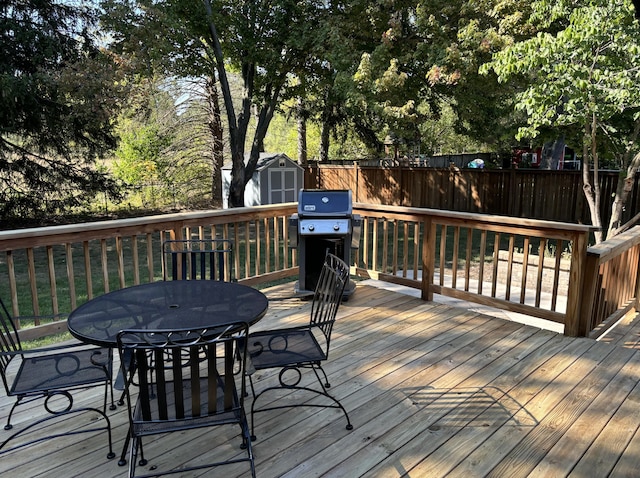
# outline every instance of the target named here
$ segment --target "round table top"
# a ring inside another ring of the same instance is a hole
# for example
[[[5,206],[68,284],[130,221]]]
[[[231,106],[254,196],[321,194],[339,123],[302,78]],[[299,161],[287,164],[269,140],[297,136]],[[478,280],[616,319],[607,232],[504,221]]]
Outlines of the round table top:
[[[80,341],[107,347],[116,347],[118,331],[130,329],[170,329],[212,327],[226,323],[242,321],[250,325],[255,323],[265,315],[268,307],[268,300],[263,293],[250,287],[235,283],[205,280],[178,280],[174,281],[161,281],[128,287],[99,296],[76,308],[68,317],[68,327],[71,334]]]

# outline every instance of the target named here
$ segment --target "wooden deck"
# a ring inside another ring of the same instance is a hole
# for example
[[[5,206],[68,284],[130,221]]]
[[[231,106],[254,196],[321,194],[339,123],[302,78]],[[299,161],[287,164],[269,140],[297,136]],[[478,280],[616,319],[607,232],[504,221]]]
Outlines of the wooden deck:
[[[258,414],[254,450],[259,478],[280,477],[469,477],[492,476],[519,477],[624,477],[639,476],[640,465],[640,351],[624,346],[624,340],[604,341],[570,338],[545,330],[436,303],[427,303],[410,296],[359,284],[354,296],[341,307],[327,367],[333,391],[349,412],[355,428],[347,432],[344,417],[335,410],[302,409]],[[27,477],[126,477],[126,470],[106,458],[105,435],[88,434],[48,442],[1,456],[0,476]],[[207,453],[237,453],[237,436],[209,431],[180,434],[150,443],[145,449],[151,465],[179,464]],[[290,283],[270,290],[270,312],[259,324],[260,328],[307,319],[309,303],[287,298],[293,289]],[[111,414],[115,452],[119,453],[126,431],[126,415],[122,406]],[[185,476],[247,476],[245,464]],[[0,415],[5,418],[10,404],[4,395],[0,400]],[[81,399],[98,405],[100,397],[86,393]],[[28,421],[30,413],[25,406],[15,419]],[[267,383],[273,376],[263,375],[258,382]],[[0,428],[0,437],[8,433]]]

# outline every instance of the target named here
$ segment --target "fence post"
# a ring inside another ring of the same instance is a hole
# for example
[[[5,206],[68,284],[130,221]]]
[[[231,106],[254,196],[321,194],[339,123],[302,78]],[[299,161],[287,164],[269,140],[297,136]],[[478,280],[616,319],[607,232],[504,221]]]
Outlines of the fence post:
[[[586,265],[588,239],[589,233],[585,232],[576,235],[573,240],[573,249],[571,255],[571,262],[569,278],[569,284],[565,322],[564,334],[568,336],[578,337],[587,335],[587,318],[585,313],[581,310],[580,295],[583,290],[584,276]]]

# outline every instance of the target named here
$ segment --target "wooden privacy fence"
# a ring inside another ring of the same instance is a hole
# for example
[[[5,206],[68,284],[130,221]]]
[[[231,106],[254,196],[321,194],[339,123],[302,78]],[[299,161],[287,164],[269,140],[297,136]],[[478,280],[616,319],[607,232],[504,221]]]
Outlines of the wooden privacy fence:
[[[305,183],[306,188],[349,189],[353,191],[354,201],[371,204],[381,204],[438,209],[499,215],[583,224],[591,224],[590,214],[584,197],[581,171],[560,171],[516,169],[478,169],[401,167],[362,167],[358,165],[339,165],[315,164],[306,168]],[[599,175],[602,201],[601,212],[603,224],[608,224],[619,175],[618,171],[600,171]],[[625,222],[640,212],[640,186],[636,179],[623,216]]]
[[[620,282],[630,282],[628,275],[608,272],[616,267],[598,269],[599,279],[586,276],[596,270],[587,263],[587,242],[591,228],[582,225],[429,209],[356,203],[353,211],[364,219],[359,248],[353,252],[353,272],[359,275],[402,284],[421,290],[423,299],[431,301],[435,293],[563,323],[567,335],[586,335],[613,314],[592,316],[594,308],[584,299],[586,283],[596,298],[602,289],[613,291],[625,286],[624,307],[637,307],[637,272],[632,287]],[[256,285],[293,277],[298,273],[296,250],[289,246],[288,217],[298,210],[295,203],[287,204],[164,215],[128,219],[0,232],[0,295],[10,308],[26,339],[66,330],[64,319],[75,307],[97,295],[131,285],[162,279],[162,240],[192,238],[229,238],[234,242],[233,276],[243,283]],[[638,230],[633,228],[623,240],[634,242],[629,249],[637,261]],[[612,262],[609,255],[599,260],[601,265]]]

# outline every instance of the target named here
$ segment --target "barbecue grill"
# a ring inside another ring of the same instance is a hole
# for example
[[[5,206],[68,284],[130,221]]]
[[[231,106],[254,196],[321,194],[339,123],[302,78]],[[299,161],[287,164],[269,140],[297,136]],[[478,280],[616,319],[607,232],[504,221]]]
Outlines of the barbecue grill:
[[[303,190],[299,190],[298,203],[298,212],[290,217],[289,222],[290,244],[298,249],[299,279],[295,285],[295,292],[301,294],[312,294],[315,290],[320,272],[327,252],[331,253],[344,260],[347,264],[351,264],[351,250],[358,248],[360,239],[361,217],[352,213],[352,194],[350,190]],[[350,280],[345,288],[344,297],[346,299],[355,291],[355,282]]]

